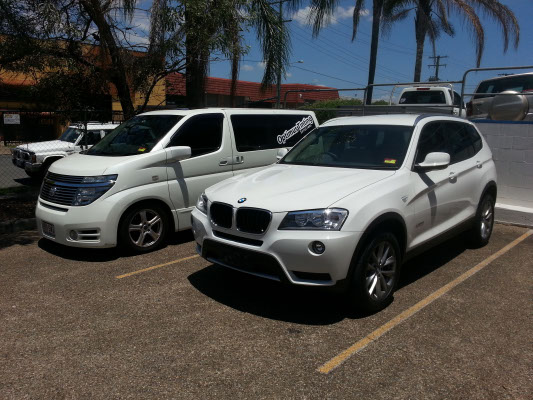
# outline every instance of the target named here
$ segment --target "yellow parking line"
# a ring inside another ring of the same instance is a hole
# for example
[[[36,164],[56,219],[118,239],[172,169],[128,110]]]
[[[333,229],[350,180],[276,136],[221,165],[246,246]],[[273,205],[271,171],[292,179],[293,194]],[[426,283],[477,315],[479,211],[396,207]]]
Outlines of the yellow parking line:
[[[394,318],[351,346],[329,361],[321,366],[318,371],[324,374],[329,373],[353,355],[357,353],[371,343],[437,299],[448,292],[455,287],[481,270],[493,261],[507,252],[524,240],[533,234],[533,229],[528,231],[503,248],[447,284],[431,294],[413,306],[398,315]]]
[[[135,271],[128,273],[122,275],[116,276],[116,279],[120,279],[148,271],[166,266],[181,262],[199,257],[199,255],[195,255],[187,257],[186,257],[162,264]]]

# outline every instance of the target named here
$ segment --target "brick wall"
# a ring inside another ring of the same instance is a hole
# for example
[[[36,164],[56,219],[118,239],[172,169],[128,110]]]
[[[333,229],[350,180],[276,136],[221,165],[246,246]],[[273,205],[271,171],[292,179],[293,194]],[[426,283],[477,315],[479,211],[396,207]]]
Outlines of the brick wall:
[[[533,122],[504,122],[474,121],[476,125],[484,136],[492,150],[498,174],[498,203],[533,209]]]

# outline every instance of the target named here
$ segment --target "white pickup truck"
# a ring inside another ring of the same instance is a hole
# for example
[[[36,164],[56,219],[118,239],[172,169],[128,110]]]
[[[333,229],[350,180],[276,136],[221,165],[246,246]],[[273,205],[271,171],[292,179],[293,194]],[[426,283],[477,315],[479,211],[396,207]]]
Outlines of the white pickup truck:
[[[462,101],[461,96],[450,87],[446,86],[425,86],[416,86],[404,88],[400,94],[398,102],[398,106],[412,108],[425,107],[423,111],[427,113],[434,112],[438,114],[448,114],[465,118],[466,116],[466,110]]]
[[[87,124],[87,134],[85,137],[84,124],[73,124],[68,127],[59,139],[20,145],[12,150],[12,161],[14,165],[25,170],[26,174],[31,177],[42,177],[46,172],[52,163],[71,154],[79,153],[84,147],[89,148],[118,126],[118,123],[95,123],[91,122]]]

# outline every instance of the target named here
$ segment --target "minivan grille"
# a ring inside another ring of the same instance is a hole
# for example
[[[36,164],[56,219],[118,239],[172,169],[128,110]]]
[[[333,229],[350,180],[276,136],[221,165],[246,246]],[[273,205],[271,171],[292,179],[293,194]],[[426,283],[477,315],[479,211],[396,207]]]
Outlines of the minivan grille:
[[[211,220],[214,224],[220,227],[229,229],[232,227],[233,213],[233,207],[230,205],[222,203],[213,203],[210,208],[210,212]]]
[[[74,183],[74,184],[81,183],[83,182],[84,176],[75,176],[56,174],[51,172],[47,172],[46,179],[51,180],[55,182]]]
[[[57,204],[66,205],[70,206],[73,202],[78,189],[77,187],[66,186],[56,185],[55,182],[45,179],[42,186],[40,195],[41,199]]]
[[[260,209],[248,208],[242,208],[237,210],[236,219],[236,226],[239,231],[249,233],[256,234],[260,234],[264,233],[267,229],[270,223],[272,215],[269,211]]]

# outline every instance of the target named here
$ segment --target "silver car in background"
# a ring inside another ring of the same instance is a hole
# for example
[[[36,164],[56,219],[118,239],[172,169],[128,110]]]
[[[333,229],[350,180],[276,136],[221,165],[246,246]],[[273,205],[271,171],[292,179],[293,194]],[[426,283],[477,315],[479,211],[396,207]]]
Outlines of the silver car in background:
[[[467,105],[467,117],[470,119],[482,119],[499,120],[520,121],[524,120],[529,121],[533,121],[533,72],[516,74],[498,77],[486,80],[480,82],[471,101]]]

